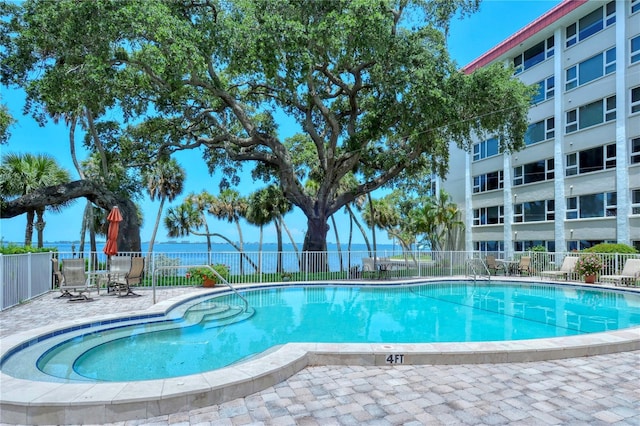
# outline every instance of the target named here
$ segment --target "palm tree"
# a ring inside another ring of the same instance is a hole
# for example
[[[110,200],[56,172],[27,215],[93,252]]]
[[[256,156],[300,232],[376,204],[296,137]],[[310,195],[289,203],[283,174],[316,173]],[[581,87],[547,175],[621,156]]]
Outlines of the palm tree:
[[[168,236],[174,238],[188,236],[194,229],[198,229],[203,223],[203,216],[193,203],[183,203],[174,208],[174,207],[169,208],[164,218],[164,223]]]
[[[244,252],[243,236],[240,224],[240,219],[246,215],[247,207],[247,203],[245,199],[240,196],[239,192],[232,189],[225,189],[215,198],[209,207],[209,213],[220,220],[225,220],[236,225],[239,238],[238,244],[240,253]],[[243,258],[241,255],[240,260],[240,272],[243,273]]]
[[[161,161],[155,164],[153,168],[146,171],[143,176],[149,194],[152,201],[159,197],[160,204],[148,249],[148,256],[150,258],[161,217],[165,201],[173,201],[183,190],[185,178],[185,171],[174,158],[167,161]]]
[[[460,219],[460,212],[456,205],[450,202],[450,196],[444,191],[440,191],[437,198],[430,197],[425,201],[421,207],[411,212],[411,217],[415,226],[416,233],[425,235],[425,237],[429,242],[432,250],[438,251],[452,249],[455,245],[455,234],[465,226]]]
[[[213,201],[213,196],[204,190],[202,193],[198,194],[192,193],[186,197],[185,203],[191,204],[199,213],[201,217],[200,226],[203,226],[205,231],[205,236],[207,241],[208,259],[208,263],[211,263],[211,257],[212,247],[211,234],[209,230],[208,223],[206,218],[205,213],[208,209],[209,204]],[[199,226],[195,227],[198,228]]]
[[[275,185],[270,186],[255,192],[249,196],[248,203],[248,208],[246,214],[246,218],[249,222],[260,226],[260,251],[262,247],[262,236],[263,226],[273,222],[276,228],[278,257],[277,268],[277,272],[282,272],[282,255],[283,249],[282,232],[283,228],[288,235],[293,247],[300,262],[298,248],[282,216],[293,209],[293,205],[287,200],[279,187]]]
[[[28,153],[23,155],[17,154],[8,154],[3,157],[1,166],[0,194],[4,197],[17,197],[25,195],[38,188],[69,182],[70,178],[69,172],[59,166],[53,157],[45,154],[36,155]],[[49,207],[57,211],[62,205],[43,205],[27,213],[27,222],[25,232],[25,246],[30,246],[32,242],[34,224],[37,231],[38,247],[43,247],[43,233],[45,225],[44,216],[45,209]]]

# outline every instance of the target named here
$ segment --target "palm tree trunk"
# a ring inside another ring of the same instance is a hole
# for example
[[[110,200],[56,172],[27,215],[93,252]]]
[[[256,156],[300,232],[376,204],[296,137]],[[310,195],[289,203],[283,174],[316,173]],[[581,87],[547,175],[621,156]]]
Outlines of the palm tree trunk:
[[[244,253],[243,241],[243,237],[242,230],[240,224],[238,220],[235,221],[238,232],[239,238],[239,245],[240,249],[239,252]],[[239,265],[241,274],[244,274],[244,265],[243,256],[240,256]]]
[[[45,209],[43,208],[41,209],[37,209],[36,212],[37,219],[36,223],[37,239],[37,247],[42,249],[43,245],[43,232],[45,225],[45,223],[43,217]]]
[[[251,259],[248,255],[241,250],[241,248],[227,237],[221,234],[217,233],[206,234],[193,231],[189,231],[194,235],[203,236],[213,236],[218,237],[222,239],[232,246],[234,249],[240,253],[242,257],[248,261],[252,268],[257,271],[258,267]]]
[[[373,252],[374,270],[377,269],[377,247],[375,227],[375,214],[372,197],[371,198],[371,193],[367,193],[368,200],[370,208],[371,220],[372,224],[371,228],[373,243]]]
[[[80,236],[79,253],[84,253],[85,246],[85,242],[86,234],[88,226],[88,214],[87,209],[92,207],[91,206],[91,202],[87,200],[83,214],[82,219],[81,231]]]
[[[31,246],[32,242],[33,233],[34,221],[35,213],[34,211],[30,211],[28,212],[27,213],[27,221],[25,231],[25,241],[24,245],[27,246]]]
[[[148,258],[150,261],[153,250],[153,247],[155,239],[161,218],[162,213],[164,204],[166,199],[166,197],[161,197],[160,200],[160,205],[158,211],[154,228],[149,242],[148,253]]]
[[[260,224],[259,230],[260,228],[259,241],[259,256],[258,269],[259,267],[258,273],[262,275],[262,264],[263,258],[262,258],[263,238],[263,230],[264,226]]]
[[[276,222],[280,222],[281,229],[284,229],[287,234],[292,245],[297,258],[299,263],[301,261],[300,257],[300,253],[296,243],[289,229],[286,224],[286,223],[281,215],[276,216]]]
[[[77,123],[77,117],[73,115],[70,122],[69,136],[70,152],[74,166],[76,169],[81,179],[85,179],[84,173],[77,159],[75,145],[75,131]],[[89,222],[90,216],[89,210],[92,209],[92,204],[88,199],[83,214],[80,237],[79,254],[84,253],[85,247],[85,240]]]
[[[340,241],[336,223],[334,215],[331,215],[330,217],[334,231],[336,239],[337,250],[339,258],[340,267],[340,271],[343,272],[344,270],[343,260],[342,258]]]
[[[372,256],[372,252],[370,243],[366,231],[362,225],[357,219],[353,211],[350,207],[349,205],[344,206],[346,207],[348,211],[350,216],[356,225],[359,229],[362,235],[366,245],[370,257]]]
[[[206,234],[207,245],[208,255],[208,264],[212,264],[212,248],[211,235],[209,230],[208,223],[204,214],[202,216],[203,218],[203,222]]]
[[[85,108],[85,113],[89,126],[90,133],[100,157],[103,175],[106,179],[108,172],[108,164],[106,154],[104,148],[96,130],[92,112],[87,108]]]

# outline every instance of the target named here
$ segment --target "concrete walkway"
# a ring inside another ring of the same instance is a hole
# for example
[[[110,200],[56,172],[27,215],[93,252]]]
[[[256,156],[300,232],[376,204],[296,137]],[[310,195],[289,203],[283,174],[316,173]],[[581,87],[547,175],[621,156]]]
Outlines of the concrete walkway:
[[[640,351],[617,354],[534,363],[374,367],[348,366],[315,366],[304,369],[284,382],[260,392],[222,404],[150,419],[117,423],[131,425],[189,425],[345,425],[483,425],[506,424],[529,425],[640,425]],[[145,309],[152,305],[151,292],[139,291],[143,296],[136,298],[95,297],[92,303],[69,303],[52,293],[0,313],[0,337],[48,324],[81,317]],[[188,293],[204,291],[197,288],[159,290],[158,301]]]

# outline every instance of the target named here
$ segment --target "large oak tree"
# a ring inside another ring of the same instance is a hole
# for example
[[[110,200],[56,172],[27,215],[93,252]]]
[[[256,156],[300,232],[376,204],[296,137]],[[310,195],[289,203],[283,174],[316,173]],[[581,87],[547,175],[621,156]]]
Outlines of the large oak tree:
[[[329,217],[359,196],[429,168],[443,175],[447,170],[449,141],[468,147],[474,134],[486,132],[499,138],[503,150],[521,149],[527,124],[530,90],[512,77],[512,71],[496,64],[465,76],[448,56],[445,36],[449,21],[456,15],[476,11],[477,0],[331,0],[323,1],[277,0],[197,0],[151,1],[129,0],[28,0],[4,22],[4,35],[11,34],[6,50],[1,52],[3,82],[24,86],[33,112],[63,113],[84,106],[98,115],[110,108],[121,112],[123,120],[135,120],[140,150],[164,153],[201,147],[211,170],[224,170],[227,179],[233,178],[238,162],[258,162],[276,175],[286,197],[305,214],[309,223],[303,249],[310,251],[325,250]],[[284,117],[297,125],[315,148],[317,191],[309,194],[292,159],[296,149],[288,149],[278,131]],[[357,178],[357,185],[341,186],[341,180],[351,173]]]

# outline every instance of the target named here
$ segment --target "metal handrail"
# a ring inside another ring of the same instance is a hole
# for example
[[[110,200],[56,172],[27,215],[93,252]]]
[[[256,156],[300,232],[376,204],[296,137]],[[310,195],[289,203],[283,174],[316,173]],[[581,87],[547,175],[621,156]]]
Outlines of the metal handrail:
[[[176,269],[197,268],[204,267],[209,269],[220,281],[228,286],[244,303],[244,307],[243,312],[247,312],[249,308],[249,303],[246,298],[241,295],[234,287],[211,266],[206,264],[204,265],[183,265],[161,266],[155,267],[152,273],[153,304],[157,303],[156,302],[156,272],[165,269],[170,269],[174,270]]]
[[[467,260],[467,266],[471,268],[473,274],[474,284],[476,279],[479,276],[485,276],[481,274],[480,274],[476,271],[476,267],[477,263],[480,263],[486,273],[486,277],[490,283],[491,278],[491,274],[485,261],[480,258],[472,258]]]

